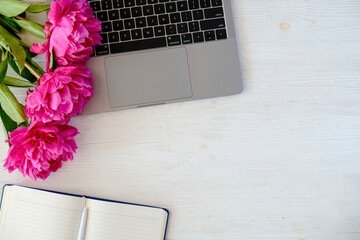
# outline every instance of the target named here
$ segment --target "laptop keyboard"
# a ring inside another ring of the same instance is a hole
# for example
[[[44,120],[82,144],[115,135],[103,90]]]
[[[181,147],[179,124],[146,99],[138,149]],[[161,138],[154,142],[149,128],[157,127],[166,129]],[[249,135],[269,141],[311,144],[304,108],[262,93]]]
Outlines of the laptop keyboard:
[[[102,45],[96,47],[93,55],[98,56],[140,50],[163,47],[198,43],[223,39],[227,39],[227,34],[225,26],[224,10],[222,0],[121,0],[88,0],[96,16],[102,23]]]

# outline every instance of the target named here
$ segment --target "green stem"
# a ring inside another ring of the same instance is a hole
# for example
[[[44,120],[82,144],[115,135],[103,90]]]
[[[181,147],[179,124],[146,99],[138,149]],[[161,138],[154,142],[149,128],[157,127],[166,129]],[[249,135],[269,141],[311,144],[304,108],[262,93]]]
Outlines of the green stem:
[[[43,75],[45,72],[36,62],[32,60],[32,64],[33,64],[41,71],[41,75]]]
[[[42,77],[42,75],[35,70],[30,64],[25,61],[25,66],[31,73],[32,74],[38,79]]]
[[[36,22],[32,21],[29,20],[20,16],[16,16],[14,17],[20,20],[31,22],[35,23],[40,26],[44,28],[44,25],[42,25]]]

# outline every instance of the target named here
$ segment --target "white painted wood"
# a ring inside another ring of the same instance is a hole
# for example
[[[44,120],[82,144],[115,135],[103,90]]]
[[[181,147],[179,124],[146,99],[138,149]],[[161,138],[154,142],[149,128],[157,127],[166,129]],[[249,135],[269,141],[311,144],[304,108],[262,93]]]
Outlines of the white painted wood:
[[[82,132],[77,141],[79,148],[75,160],[64,164],[63,169],[53,174],[45,181],[33,182],[16,173],[10,175],[5,171],[0,171],[0,186],[10,183],[166,207],[171,211],[167,240],[236,240],[240,239],[261,240],[265,239],[284,240],[360,240],[360,34],[360,0],[354,0],[254,0],[235,0],[234,8],[244,73],[245,90],[242,94],[229,97],[182,103],[87,116],[76,117],[70,122]],[[6,157],[7,146],[1,143],[0,150],[2,158]]]

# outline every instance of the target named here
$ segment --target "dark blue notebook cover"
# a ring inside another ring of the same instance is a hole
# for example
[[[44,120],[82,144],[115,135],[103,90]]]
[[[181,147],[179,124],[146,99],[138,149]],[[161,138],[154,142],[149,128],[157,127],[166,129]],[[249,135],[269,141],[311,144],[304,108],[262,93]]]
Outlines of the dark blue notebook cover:
[[[166,226],[165,229],[164,240],[166,239],[167,230],[169,217],[170,214],[168,210],[164,208],[153,206],[138,204],[134,203],[124,202],[106,199],[99,198],[82,195],[73,194],[60,192],[56,191],[42,189],[29,187],[12,184],[7,184],[3,186],[0,207],[1,210],[2,204],[2,203],[5,187],[10,186],[16,186],[26,188],[43,191],[48,192],[65,195],[76,197],[80,197],[81,198],[86,197],[84,198],[95,200],[109,202],[123,204],[134,205],[144,207],[154,208],[161,209],[167,212]]]

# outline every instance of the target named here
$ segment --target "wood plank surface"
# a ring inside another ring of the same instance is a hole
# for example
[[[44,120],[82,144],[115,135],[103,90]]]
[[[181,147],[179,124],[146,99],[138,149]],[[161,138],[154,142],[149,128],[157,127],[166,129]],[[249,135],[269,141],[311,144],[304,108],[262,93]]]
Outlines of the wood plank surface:
[[[8,174],[5,170],[0,172],[0,186],[10,183],[145,204],[156,205],[168,208],[171,212],[167,240],[266,240],[360,240],[360,0],[234,0],[233,5],[245,85],[244,93],[235,96],[114,112],[73,118],[70,122],[82,133],[76,138],[79,148],[74,161],[65,163],[61,170],[53,174],[45,181],[34,181],[23,178],[19,173]],[[6,157],[7,145],[2,143],[0,149],[2,159]],[[17,90],[17,97],[24,99],[25,94]]]

